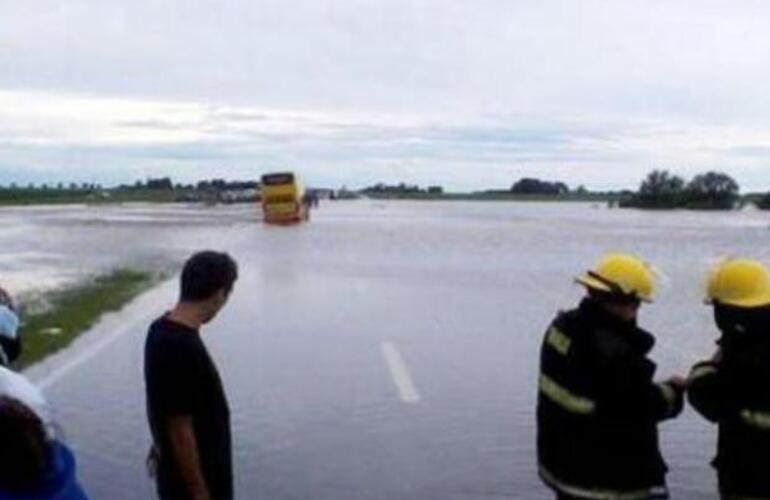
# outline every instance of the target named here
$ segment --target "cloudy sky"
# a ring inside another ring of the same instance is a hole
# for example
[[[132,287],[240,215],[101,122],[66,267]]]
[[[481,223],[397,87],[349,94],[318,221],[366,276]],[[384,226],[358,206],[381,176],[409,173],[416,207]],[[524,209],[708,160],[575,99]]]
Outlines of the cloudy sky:
[[[267,170],[289,168],[301,171],[310,185],[361,186],[378,181],[436,183],[460,190],[508,186],[520,176],[536,176],[599,188],[633,187],[653,167],[672,169],[684,176],[712,168],[732,173],[746,190],[770,190],[770,3],[761,1],[550,0],[216,0],[0,0],[0,182],[88,181],[109,184],[168,174],[183,182],[205,177],[252,178]]]

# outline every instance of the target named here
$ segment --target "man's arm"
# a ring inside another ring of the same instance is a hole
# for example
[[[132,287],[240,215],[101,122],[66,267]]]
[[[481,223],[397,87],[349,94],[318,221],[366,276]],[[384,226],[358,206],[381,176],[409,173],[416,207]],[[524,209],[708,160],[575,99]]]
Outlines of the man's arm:
[[[728,401],[730,394],[724,385],[724,380],[721,372],[722,352],[721,348],[716,351],[711,360],[699,362],[693,368],[689,376],[690,384],[687,395],[690,403],[704,418],[715,423],[727,413]]]
[[[190,415],[169,417],[168,427],[170,447],[177,470],[192,500],[211,500],[209,492],[201,469],[196,440]]]
[[[674,418],[681,413],[683,406],[683,399],[686,382],[682,377],[673,377],[663,382],[658,383],[637,379],[624,378],[622,371],[616,374],[608,375],[599,384],[597,403],[600,413],[617,418],[647,418],[659,421]]]
[[[595,373],[597,389],[596,400],[598,411],[603,415],[614,418],[644,418],[659,421],[676,417],[682,412],[686,380],[676,376],[661,383],[654,383],[649,377],[655,368],[649,360],[632,358],[627,356],[609,357],[601,357],[597,360]]]

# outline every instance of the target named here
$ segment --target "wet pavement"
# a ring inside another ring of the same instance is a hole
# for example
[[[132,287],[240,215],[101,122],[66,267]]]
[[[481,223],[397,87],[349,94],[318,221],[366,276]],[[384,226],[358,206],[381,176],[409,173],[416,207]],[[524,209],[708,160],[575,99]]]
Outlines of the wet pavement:
[[[660,362],[660,376],[686,370],[697,357],[709,355],[716,335],[707,309],[699,301],[706,266],[719,256],[740,253],[770,260],[767,217],[757,212],[718,214],[615,211],[588,204],[450,203],[373,202],[367,200],[323,205],[309,225],[269,228],[256,222],[252,208],[130,208],[53,210],[43,217],[23,210],[0,215],[0,225],[11,228],[18,224],[45,227],[44,245],[26,245],[9,236],[19,252],[71,248],[58,240],[66,235],[92,250],[77,249],[79,266],[91,269],[124,261],[177,262],[189,252],[206,247],[228,250],[239,260],[242,273],[229,306],[204,333],[227,387],[233,411],[237,498],[284,500],[550,499],[535,474],[534,417],[538,350],[542,332],[557,309],[573,305],[580,297],[570,280],[607,250],[632,249],[658,265],[664,285],[658,302],[643,312],[642,323],[660,338],[652,357]],[[141,373],[142,345],[148,322],[172,304],[177,284],[171,281],[148,293],[121,313],[111,315],[69,350],[31,369],[28,374],[43,384],[79,460],[81,478],[94,499],[153,498],[153,487],[142,470],[148,443]],[[663,449],[671,467],[670,484],[675,499],[716,499],[713,475],[707,464],[714,449],[715,431],[688,409],[680,419],[662,426]]]

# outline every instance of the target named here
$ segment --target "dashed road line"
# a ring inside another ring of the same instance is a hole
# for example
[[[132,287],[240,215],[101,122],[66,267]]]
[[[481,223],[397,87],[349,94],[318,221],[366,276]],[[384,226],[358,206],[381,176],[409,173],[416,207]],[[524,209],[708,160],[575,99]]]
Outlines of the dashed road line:
[[[416,404],[421,400],[420,395],[414,383],[403,357],[392,342],[383,342],[380,347],[387,366],[390,372],[391,377],[402,401],[408,404]]]

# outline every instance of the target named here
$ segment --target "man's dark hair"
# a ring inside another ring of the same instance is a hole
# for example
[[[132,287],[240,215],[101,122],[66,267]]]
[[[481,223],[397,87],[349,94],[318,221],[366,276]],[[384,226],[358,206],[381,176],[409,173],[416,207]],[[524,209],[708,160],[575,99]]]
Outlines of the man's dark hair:
[[[4,449],[0,455],[0,490],[4,493],[26,494],[39,490],[43,484],[50,457],[50,447],[43,423],[34,412],[18,400],[7,397],[0,397],[0,440]]]
[[[209,299],[223,289],[227,295],[231,292],[238,275],[237,263],[228,254],[214,251],[202,251],[189,258],[184,266],[181,277],[181,302],[195,302]]]

